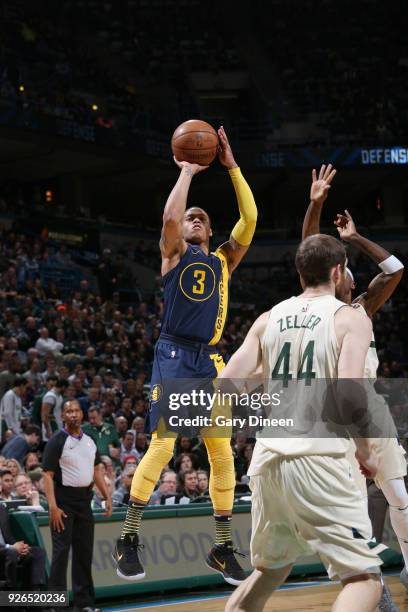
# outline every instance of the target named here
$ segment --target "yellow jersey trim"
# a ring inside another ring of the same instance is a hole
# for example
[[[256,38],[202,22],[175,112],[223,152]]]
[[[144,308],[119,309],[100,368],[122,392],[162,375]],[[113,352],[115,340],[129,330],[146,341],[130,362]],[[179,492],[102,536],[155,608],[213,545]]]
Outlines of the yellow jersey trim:
[[[217,377],[220,375],[225,365],[223,358],[219,353],[215,353],[210,355],[210,358],[213,362],[215,368],[217,372]]]
[[[221,338],[225,324],[228,308],[228,286],[229,274],[227,260],[224,254],[218,249],[212,254],[219,258],[221,263],[221,273],[218,285],[219,297],[219,306],[214,328],[214,334],[209,343],[211,345],[217,344]]]

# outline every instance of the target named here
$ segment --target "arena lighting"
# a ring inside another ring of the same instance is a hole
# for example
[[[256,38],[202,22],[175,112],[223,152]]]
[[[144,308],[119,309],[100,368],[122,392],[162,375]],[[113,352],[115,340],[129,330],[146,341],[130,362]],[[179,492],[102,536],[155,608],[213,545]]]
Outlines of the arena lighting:
[[[20,85],[19,87],[19,91],[22,92],[26,91],[25,90],[25,89],[24,85]]]
[[[97,111],[98,109],[98,105],[96,104],[92,104],[92,109],[93,111]]]
[[[45,193],[45,198],[47,203],[51,203],[53,200],[53,194],[52,190],[46,190]]]

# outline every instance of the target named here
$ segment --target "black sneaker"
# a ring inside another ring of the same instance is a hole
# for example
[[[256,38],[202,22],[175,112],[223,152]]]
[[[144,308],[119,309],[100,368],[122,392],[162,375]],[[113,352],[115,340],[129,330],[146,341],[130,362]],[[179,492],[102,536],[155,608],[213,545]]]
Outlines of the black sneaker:
[[[145,578],[145,572],[139,558],[139,549],[144,547],[139,542],[139,537],[137,534],[131,535],[127,534],[124,539],[118,539],[112,556],[117,566],[117,576],[126,580],[139,580]]]
[[[234,549],[231,540],[222,545],[214,545],[208,554],[206,561],[206,565],[211,569],[223,575],[225,581],[230,584],[236,586],[242,583],[246,579],[246,575],[235,557],[235,553],[244,557],[245,555]]]

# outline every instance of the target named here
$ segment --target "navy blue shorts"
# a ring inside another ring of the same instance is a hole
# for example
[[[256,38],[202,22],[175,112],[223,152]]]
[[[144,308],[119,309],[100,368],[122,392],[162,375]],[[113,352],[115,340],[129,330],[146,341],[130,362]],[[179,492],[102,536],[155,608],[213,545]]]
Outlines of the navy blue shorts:
[[[215,347],[162,333],[155,345],[151,384],[149,412],[146,419],[146,431],[150,433],[157,429],[161,416],[168,431],[180,431],[169,425],[168,418],[176,413],[179,418],[190,418],[197,415],[201,409],[191,405],[183,406],[170,410],[170,399],[174,398],[175,394],[190,393],[195,389],[213,392],[212,381],[216,378],[224,366],[223,358],[217,352]],[[201,427],[192,427],[189,433],[192,436],[197,434]],[[203,406],[202,415],[206,414]]]

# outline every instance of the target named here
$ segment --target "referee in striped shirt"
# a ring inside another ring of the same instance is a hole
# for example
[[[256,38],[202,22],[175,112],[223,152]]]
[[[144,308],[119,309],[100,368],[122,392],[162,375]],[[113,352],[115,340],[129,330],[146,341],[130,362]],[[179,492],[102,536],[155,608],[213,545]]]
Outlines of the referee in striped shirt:
[[[81,424],[83,415],[79,402],[75,400],[69,400],[64,403],[62,413],[64,428],[53,436],[46,445],[43,460],[44,479],[45,491],[49,506],[49,513],[52,538],[52,560],[48,588],[52,590],[67,590],[67,569],[69,552],[72,545],[72,581],[74,612],[97,612],[92,575],[92,564],[94,533],[94,521],[91,506],[93,482],[95,482],[106,501],[106,517],[112,514],[112,501],[107,490],[101,469],[102,464],[94,440],[82,431]]]

